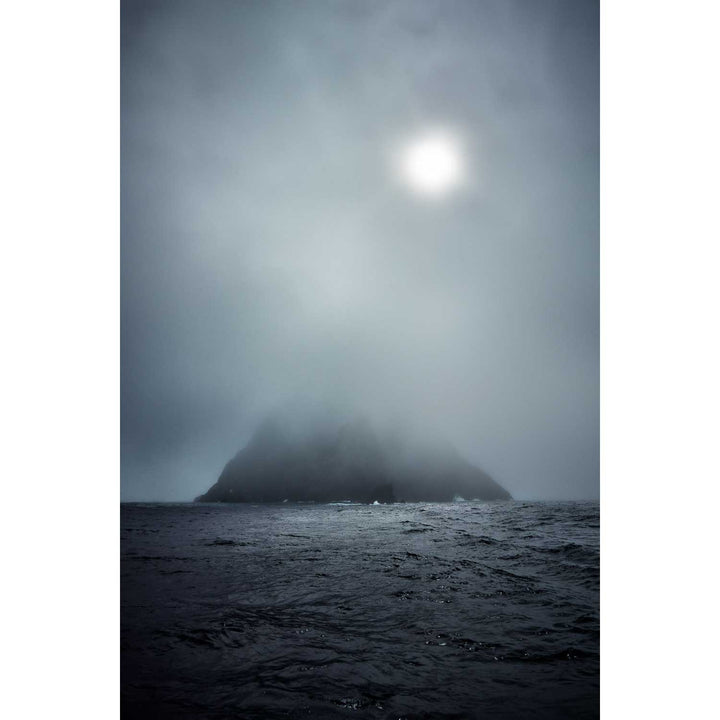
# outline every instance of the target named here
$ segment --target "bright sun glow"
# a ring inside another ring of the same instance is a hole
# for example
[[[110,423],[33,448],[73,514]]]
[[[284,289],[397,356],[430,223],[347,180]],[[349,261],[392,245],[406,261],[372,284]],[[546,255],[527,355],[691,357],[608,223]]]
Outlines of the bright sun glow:
[[[405,178],[416,190],[429,195],[442,195],[455,187],[461,181],[462,169],[459,150],[452,138],[443,134],[437,133],[430,135],[423,136],[408,146],[402,158],[401,169]]]

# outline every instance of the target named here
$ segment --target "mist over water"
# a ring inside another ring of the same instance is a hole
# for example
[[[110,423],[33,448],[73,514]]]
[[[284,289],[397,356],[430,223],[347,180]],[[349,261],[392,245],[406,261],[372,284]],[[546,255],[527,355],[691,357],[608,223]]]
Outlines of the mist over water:
[[[597,718],[599,708],[598,407],[599,8],[596,0],[301,0],[124,0],[121,4],[121,494],[121,710],[124,718],[538,718]]]
[[[122,497],[127,500],[188,500],[205,491],[269,413],[305,398],[351,416],[360,412],[388,423],[410,422],[453,443],[464,457],[483,468],[516,498],[596,498],[598,494],[598,8],[597,2],[448,1],[406,2],[153,2],[122,0],[122,246]],[[449,191],[428,198],[397,172],[397,156],[417,139],[437,131],[450,137],[462,160],[462,176]]]

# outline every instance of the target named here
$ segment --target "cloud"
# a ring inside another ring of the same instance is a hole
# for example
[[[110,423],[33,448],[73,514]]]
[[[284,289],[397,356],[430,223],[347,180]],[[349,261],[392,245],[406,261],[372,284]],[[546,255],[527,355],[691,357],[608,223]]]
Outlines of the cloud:
[[[122,2],[122,492],[125,499],[188,499],[205,490],[267,411],[298,393],[384,415],[418,418],[449,437],[468,458],[481,464],[517,497],[596,497],[598,493],[598,8],[596,3],[433,2],[324,3]],[[439,202],[428,202],[401,182],[392,168],[397,148],[425,129],[445,127],[463,141],[466,183]]]

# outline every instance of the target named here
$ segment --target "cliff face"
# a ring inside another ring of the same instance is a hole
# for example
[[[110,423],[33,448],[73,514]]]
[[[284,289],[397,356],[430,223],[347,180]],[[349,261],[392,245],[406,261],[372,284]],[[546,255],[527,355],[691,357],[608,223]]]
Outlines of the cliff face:
[[[358,502],[431,501],[450,501],[458,495],[466,499],[496,500],[511,499],[510,495],[483,471],[465,461],[451,445],[439,443],[431,444],[414,442],[397,434],[379,436],[367,420],[360,418],[333,431],[328,429],[299,438],[283,429],[281,422],[271,419],[260,426],[246,447],[228,462],[215,485],[195,500],[203,502],[257,502],[310,501],[325,502],[349,500]]]

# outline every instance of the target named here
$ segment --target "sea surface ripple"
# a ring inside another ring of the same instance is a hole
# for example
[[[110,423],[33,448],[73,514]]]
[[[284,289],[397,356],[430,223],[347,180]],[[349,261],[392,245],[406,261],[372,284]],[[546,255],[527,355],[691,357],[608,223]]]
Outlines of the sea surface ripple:
[[[123,718],[408,718],[594,718],[599,716],[599,508],[597,503],[466,502],[449,504],[331,505],[121,504],[121,705]]]

